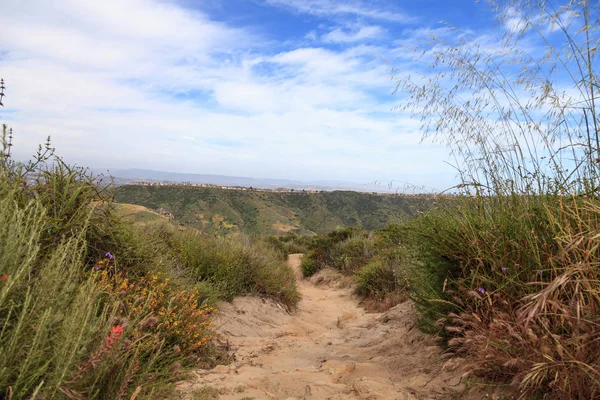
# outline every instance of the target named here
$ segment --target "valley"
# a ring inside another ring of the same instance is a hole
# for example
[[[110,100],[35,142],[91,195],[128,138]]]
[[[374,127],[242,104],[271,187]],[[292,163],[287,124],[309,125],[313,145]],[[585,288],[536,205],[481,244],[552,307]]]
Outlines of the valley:
[[[120,203],[137,204],[171,217],[178,223],[209,233],[223,234],[278,235],[288,234],[309,235],[324,233],[343,227],[355,227],[370,230],[381,229],[390,224],[402,222],[434,204],[437,199],[426,196],[411,196],[365,193],[349,191],[320,192],[316,193],[288,191],[284,192],[256,190],[234,190],[212,187],[203,187],[179,185],[124,185],[115,189],[115,200]]]

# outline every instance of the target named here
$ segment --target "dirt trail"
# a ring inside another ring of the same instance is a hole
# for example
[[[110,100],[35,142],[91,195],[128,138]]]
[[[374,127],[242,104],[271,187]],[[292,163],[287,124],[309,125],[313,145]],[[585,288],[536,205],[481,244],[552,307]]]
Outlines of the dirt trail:
[[[237,298],[233,303],[224,305],[216,325],[221,341],[229,343],[235,354],[233,364],[195,372],[196,378],[179,385],[184,398],[189,398],[192,391],[209,386],[220,390],[220,399],[340,399],[440,399],[461,398],[461,373],[443,365],[437,356],[439,351],[431,338],[412,328],[412,307],[409,301],[382,314],[368,313],[359,307],[349,288],[339,288],[326,283],[317,285],[312,282],[327,280],[322,274],[309,280],[298,279],[298,286],[302,296],[298,311],[291,315],[275,303],[252,297]],[[301,255],[290,255],[289,264],[298,271]]]

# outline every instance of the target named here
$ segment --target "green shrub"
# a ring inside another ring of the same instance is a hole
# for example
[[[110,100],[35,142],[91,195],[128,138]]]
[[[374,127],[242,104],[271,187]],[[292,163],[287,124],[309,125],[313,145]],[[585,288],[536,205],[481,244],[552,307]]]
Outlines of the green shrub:
[[[131,252],[143,260],[147,270],[154,273],[159,272],[198,288],[208,303],[214,305],[217,299],[230,300],[239,295],[253,294],[271,297],[291,307],[297,303],[298,295],[295,284],[295,276],[292,270],[276,251],[262,241],[243,237],[214,237],[202,234],[192,229],[180,229],[168,221],[159,220],[138,225],[124,224],[131,235]]]
[[[90,345],[98,331],[107,330],[109,311],[99,301],[101,294],[92,279],[86,279],[82,272],[84,241],[84,232],[72,232],[72,238],[59,241],[54,248],[43,253],[41,240],[48,227],[46,212],[40,201],[34,199],[21,208],[15,200],[20,194],[6,191],[6,182],[0,180],[0,184],[5,190],[0,200],[0,267],[3,278],[0,282],[0,388],[4,394],[7,389],[17,398],[35,397],[44,393],[56,393],[56,388],[68,378],[77,361],[81,359],[80,350]]]
[[[308,263],[305,271],[311,275],[326,267],[335,268],[341,270],[348,268],[352,268],[353,256],[360,256],[365,254],[365,243],[361,242],[361,238],[366,238],[368,235],[363,229],[345,228],[333,231],[324,235],[318,235],[312,238],[308,247],[309,251],[303,258],[303,263]]]
[[[306,253],[311,239],[311,237],[307,236],[300,236],[293,234],[289,235],[281,236],[270,236],[264,239],[267,244],[268,244],[281,254],[281,255],[284,260],[287,260],[287,256],[291,254]]]
[[[301,268],[304,276],[311,276],[323,268],[327,267],[334,268],[345,274],[354,276],[357,284],[356,293],[370,302],[366,307],[381,311],[387,309],[407,299],[408,293],[407,273],[405,269],[406,253],[404,239],[406,235],[406,228],[395,225],[391,225],[382,230],[369,233],[362,230],[350,229],[338,230],[325,235],[320,235],[313,238],[309,250],[302,259]]]
[[[220,294],[218,290],[207,281],[199,281],[194,287],[195,290],[197,290],[197,296],[200,304],[213,307],[216,307],[218,302],[220,299]]]
[[[250,239],[214,238],[201,235],[193,231],[182,231],[175,236],[175,241],[181,250],[181,259],[185,269],[185,275],[195,282],[206,281],[211,283],[226,299],[230,300],[239,295],[250,294],[266,295],[280,301],[286,305],[292,307],[296,305],[299,298],[295,283],[295,275],[293,270],[280,258],[278,254],[267,245]]]
[[[600,364],[598,341],[600,333],[600,317],[596,310],[600,307],[599,271],[596,266],[600,256],[594,237],[599,227],[600,204],[596,201],[535,197],[497,198],[490,199],[472,199],[426,215],[414,221],[414,238],[422,263],[421,268],[412,268],[416,304],[421,311],[425,325],[432,329],[442,329],[441,333],[448,341],[449,351],[477,358],[477,371],[489,380],[510,381],[521,370],[522,389],[537,391],[552,372],[572,379],[564,389],[574,393],[593,393],[594,385],[589,386],[587,379],[592,379]]]
[[[357,283],[355,291],[359,295],[364,297],[382,301],[391,293],[402,292],[406,293],[406,286],[405,277],[400,276],[399,271],[395,270],[389,263],[379,260],[374,260],[361,268],[357,274]]]
[[[374,257],[373,244],[373,240],[368,238],[356,237],[346,239],[346,240],[335,245],[337,248],[336,254],[332,263],[332,266],[347,274],[351,274],[357,271]]]
[[[301,263],[301,269],[304,277],[309,277],[313,275],[318,272],[319,268],[315,259],[315,253],[312,251],[310,251],[303,256]]]
[[[34,160],[26,164],[16,163],[11,156],[11,136],[4,125],[0,156],[0,394],[15,398],[63,398],[81,395],[70,386],[79,383],[84,379],[78,375],[79,367],[92,357],[94,362],[88,368],[86,382],[81,388],[90,398],[123,398],[135,377],[129,371],[133,361],[129,354],[110,353],[123,329],[114,323],[113,318],[117,309],[100,287],[94,276],[90,275],[91,267],[98,256],[112,249],[114,233],[118,231],[118,223],[111,213],[109,195],[95,185],[95,178],[86,174],[84,170],[69,167],[54,155],[49,143],[40,148]],[[118,372],[106,370],[108,358],[119,366]]]
[[[37,196],[25,203],[23,189],[13,190],[15,183],[0,175],[0,352],[0,393],[15,398],[78,398],[82,396],[89,398],[119,399],[128,397],[139,386],[143,386],[141,393],[148,396],[156,389],[172,381],[176,375],[169,370],[178,363],[185,365],[190,352],[173,353],[174,343],[185,349],[183,339],[176,343],[168,336],[153,335],[153,349],[145,349],[147,334],[138,337],[134,334],[139,323],[154,313],[140,304],[127,303],[126,299],[151,299],[150,292],[132,281],[121,280],[112,288],[118,292],[111,293],[92,270],[102,270],[103,274],[122,276],[118,271],[119,260],[110,253],[105,253],[96,260],[94,268],[87,265],[90,251],[88,227],[83,221],[79,227],[72,218],[70,230],[58,230],[56,218],[48,218],[47,210],[50,205]],[[159,285],[151,289],[158,297],[169,300],[170,318],[179,318],[185,322],[194,323],[194,310],[184,311],[193,306],[184,288]],[[185,298],[186,303],[175,309],[172,299]],[[91,215],[95,210],[83,202],[77,206],[84,209]],[[195,355],[202,358],[204,350],[199,347],[192,349]],[[195,294],[200,305],[202,299],[199,291]],[[208,321],[208,317],[198,314],[198,318]],[[130,293],[130,297],[123,299],[124,293]],[[55,236],[50,247],[51,234]],[[78,210],[71,215],[81,215]],[[111,224],[118,222],[109,218]]]

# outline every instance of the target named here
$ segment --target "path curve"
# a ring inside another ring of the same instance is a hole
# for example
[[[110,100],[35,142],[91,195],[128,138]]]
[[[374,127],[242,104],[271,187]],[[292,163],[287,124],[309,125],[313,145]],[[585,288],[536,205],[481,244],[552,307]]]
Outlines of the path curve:
[[[233,364],[195,372],[195,378],[177,386],[185,398],[191,398],[192,393],[202,388],[210,387],[220,392],[219,399],[225,400],[258,399],[306,400],[321,399],[341,400],[366,399],[450,399],[462,398],[459,394],[462,389],[461,373],[453,369],[453,365],[442,363],[438,357],[439,350],[435,345],[432,338],[413,329],[412,317],[414,310],[410,302],[403,303],[384,313],[367,313],[360,307],[350,288],[340,288],[333,284],[313,284],[325,280],[326,272],[309,280],[302,279],[299,268],[302,255],[294,254],[289,256],[289,263],[298,273],[298,287],[302,297],[297,312],[289,314],[277,303],[254,297],[242,297],[224,305],[215,324],[221,342],[229,344],[234,352]]]

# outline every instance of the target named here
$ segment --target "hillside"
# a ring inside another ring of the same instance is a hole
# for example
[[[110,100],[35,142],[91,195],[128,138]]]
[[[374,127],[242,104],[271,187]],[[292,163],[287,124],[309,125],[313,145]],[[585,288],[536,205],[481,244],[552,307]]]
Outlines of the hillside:
[[[343,226],[362,227],[370,230],[382,228],[390,223],[397,223],[413,215],[420,209],[432,204],[433,199],[342,191],[311,193],[298,192],[289,193],[231,190],[209,187],[190,187],[179,185],[155,186],[127,185],[116,188],[115,197],[116,202],[135,204],[169,213],[179,222],[206,232],[227,234],[238,232],[249,234],[279,234],[292,233],[301,234],[324,233]]]

